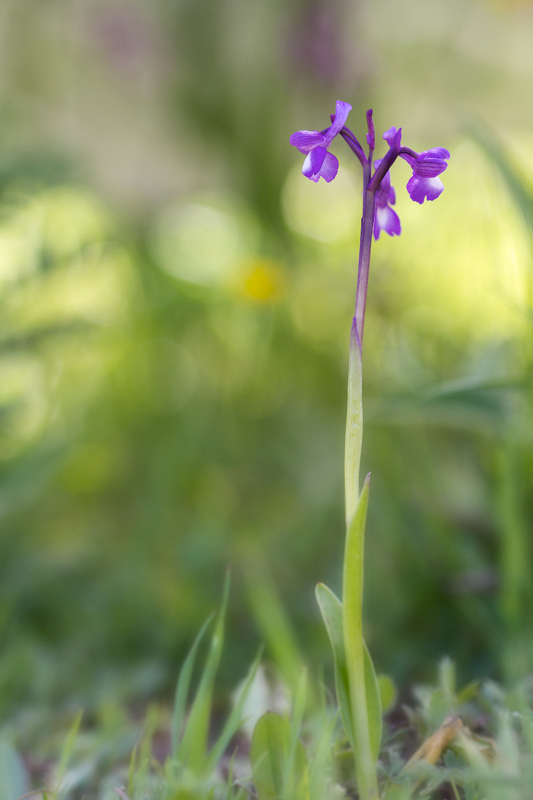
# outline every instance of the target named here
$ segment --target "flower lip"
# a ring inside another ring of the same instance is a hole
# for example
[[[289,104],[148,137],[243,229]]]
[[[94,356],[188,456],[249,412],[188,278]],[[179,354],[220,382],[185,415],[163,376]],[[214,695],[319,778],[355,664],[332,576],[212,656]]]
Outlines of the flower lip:
[[[305,176],[317,183],[321,176],[329,183],[336,177],[338,171],[339,163],[335,156],[322,147],[316,147],[308,153],[301,171]]]
[[[400,235],[401,231],[401,225],[400,220],[396,212],[388,205],[376,208],[374,220],[373,232],[375,240],[379,240],[381,231],[383,230],[391,236]]]
[[[302,172],[306,177],[310,177],[320,171],[328,151],[323,147],[319,146],[314,148],[309,152],[302,168]]]
[[[422,177],[414,173],[408,182],[406,187],[411,199],[417,203],[422,204],[426,198],[429,201],[435,200],[444,190],[444,185],[439,176],[429,177]]]

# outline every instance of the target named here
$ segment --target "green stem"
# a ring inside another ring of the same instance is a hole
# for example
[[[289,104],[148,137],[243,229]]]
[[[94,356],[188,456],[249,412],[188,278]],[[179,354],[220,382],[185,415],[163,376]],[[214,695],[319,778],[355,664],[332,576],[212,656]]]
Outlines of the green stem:
[[[350,340],[348,378],[346,431],[345,436],[345,493],[346,525],[348,531],[354,517],[359,501],[359,479],[362,444],[363,424],[362,389],[362,355],[359,343],[355,318],[353,320]]]
[[[355,740],[355,756],[358,789],[361,800],[374,800],[379,797],[376,767],[371,748],[365,680],[365,667],[364,644],[362,624],[364,557],[364,536],[370,476],[367,476],[354,517],[347,533],[344,560],[343,587],[343,631],[350,690],[350,698]]]

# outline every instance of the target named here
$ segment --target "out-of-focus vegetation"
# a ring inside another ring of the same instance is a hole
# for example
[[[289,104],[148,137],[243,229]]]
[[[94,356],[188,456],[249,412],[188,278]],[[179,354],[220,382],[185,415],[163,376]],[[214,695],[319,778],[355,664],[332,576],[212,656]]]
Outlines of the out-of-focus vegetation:
[[[338,709],[327,698],[324,684],[310,686],[305,669],[301,671],[297,687],[289,694],[283,684],[268,681],[258,657],[233,695],[233,706],[215,733],[208,725],[212,719],[215,682],[224,642],[224,618],[228,596],[227,583],[203,667],[198,667],[198,647],[208,628],[204,624],[183,664],[179,676],[173,709],[151,707],[142,726],[110,705],[91,728],[80,733],[81,712],[77,714],[59,750],[56,737],[41,737],[39,755],[25,761],[5,736],[0,741],[0,790],[5,800],[19,800],[34,794],[45,800],[110,800],[118,796],[123,800],[270,800],[339,800],[362,796],[358,775]],[[386,723],[375,745],[379,754],[377,791],[381,800],[411,800],[415,798],[479,800],[527,800],[533,772],[531,696],[531,677],[516,683],[512,692],[489,680],[458,687],[454,663],[444,658],[439,666],[437,685],[413,687],[416,708],[396,704],[390,679],[380,692]],[[200,672],[197,688],[191,692],[192,672]],[[28,729],[18,740],[28,744]],[[318,705],[310,700],[318,689]]]
[[[1,62],[0,171],[0,709],[5,716],[20,708],[81,700],[89,709],[105,708],[106,700],[133,700],[168,690],[193,635],[220,598],[226,565],[233,565],[225,681],[234,685],[265,635],[272,645],[269,655],[290,666],[300,658],[289,631],[279,649],[264,602],[269,597],[279,626],[287,608],[304,658],[329,664],[328,646],[312,593],[318,579],[339,586],[342,545],[342,461],[347,345],[355,285],[360,176],[349,152],[336,145],[343,169],[331,185],[314,185],[300,177],[301,158],[287,144],[293,130],[326,126],[336,98],[353,103],[350,124],[360,134],[366,108],[373,105],[378,130],[403,125],[405,142],[420,150],[443,145],[453,153],[439,203],[414,205],[403,190],[410,173],[405,163],[393,168],[403,235],[375,244],[365,342],[365,466],[373,472],[367,551],[367,638],[378,668],[403,683],[425,678],[443,653],[454,657],[462,676],[522,677],[530,668],[532,562],[529,542],[532,499],[531,197],[533,57],[530,46],[531,6],[523,3],[410,0],[401,7],[385,0],[332,4],[318,0],[256,4],[232,0],[115,0],[4,0],[0,13]]]

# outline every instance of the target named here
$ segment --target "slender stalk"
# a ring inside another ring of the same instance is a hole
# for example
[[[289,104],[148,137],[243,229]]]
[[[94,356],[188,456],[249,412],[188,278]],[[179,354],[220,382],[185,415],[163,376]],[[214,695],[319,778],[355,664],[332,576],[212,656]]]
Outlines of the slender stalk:
[[[375,204],[375,192],[368,189],[371,178],[371,160],[364,167],[364,182],[363,205],[355,311],[350,339],[346,433],[345,444],[345,496],[347,531],[345,547],[343,578],[343,635],[349,676],[350,698],[355,740],[355,756],[358,789],[361,800],[377,800],[379,795],[376,766],[371,749],[365,679],[365,661],[363,631],[364,532],[368,499],[368,477],[361,496],[359,490],[359,478],[363,424],[362,391],[362,348]],[[373,148],[370,143],[370,158]]]
[[[370,165],[364,174],[365,186],[363,200],[363,213],[362,217],[358,274],[355,309],[350,338],[348,382],[347,414],[345,444],[345,499],[347,528],[349,528],[359,501],[359,477],[362,443],[363,421],[362,394],[362,349],[372,237],[375,203],[375,193],[368,191],[367,186],[370,179]]]
[[[369,191],[365,185],[363,200],[363,214],[361,222],[361,231],[359,261],[355,309],[355,318],[357,322],[357,331],[361,349],[363,344],[363,337],[369,272],[371,251],[374,216],[375,204],[375,191]]]
[[[362,350],[357,330],[356,317],[352,324],[350,339],[349,357],[347,403],[347,414],[345,438],[345,503],[347,531],[348,531],[356,510],[359,500],[359,480],[363,427],[362,386]]]

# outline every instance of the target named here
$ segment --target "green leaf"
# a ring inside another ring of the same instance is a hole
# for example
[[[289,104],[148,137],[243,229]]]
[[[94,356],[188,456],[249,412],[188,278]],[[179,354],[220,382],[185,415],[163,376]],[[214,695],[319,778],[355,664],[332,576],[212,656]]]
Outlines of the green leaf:
[[[385,674],[381,674],[377,676],[379,692],[381,701],[382,713],[387,713],[395,704],[397,697],[397,690],[394,682],[391,677]]]
[[[355,741],[352,714],[350,700],[349,684],[343,635],[342,604],[336,596],[326,585],[319,583],[316,588],[316,597],[331,643],[334,659],[336,691],[342,720],[348,740],[353,750],[355,750]]]
[[[479,679],[471,682],[464,687],[460,690],[457,696],[457,705],[460,706],[466,703],[475,697],[478,693],[481,685]]]
[[[340,601],[330,589],[323,584],[318,584],[316,591],[316,596],[329,636],[334,654],[336,687],[341,716],[349,742],[354,750],[354,730],[350,699],[348,674],[343,634],[342,605]],[[365,666],[365,687],[371,749],[373,758],[377,761],[381,745],[382,729],[382,713],[380,692],[374,668],[368,649],[365,644],[364,654]]]
[[[364,642],[365,676],[365,685],[369,730],[371,750],[375,763],[378,759],[381,745],[382,733],[382,708],[380,691],[378,682],[372,660],[366,644]]]
[[[25,769],[20,755],[6,739],[0,739],[0,797],[4,800],[16,800],[27,792],[29,788]]]
[[[298,738],[295,750],[291,755],[291,726],[287,720],[272,712],[267,712],[258,721],[253,733],[250,752],[253,780],[259,796],[259,800],[304,800],[308,797],[307,786],[307,759],[304,747]],[[290,798],[286,796],[287,785],[294,787]],[[290,774],[285,769],[292,754]]]

